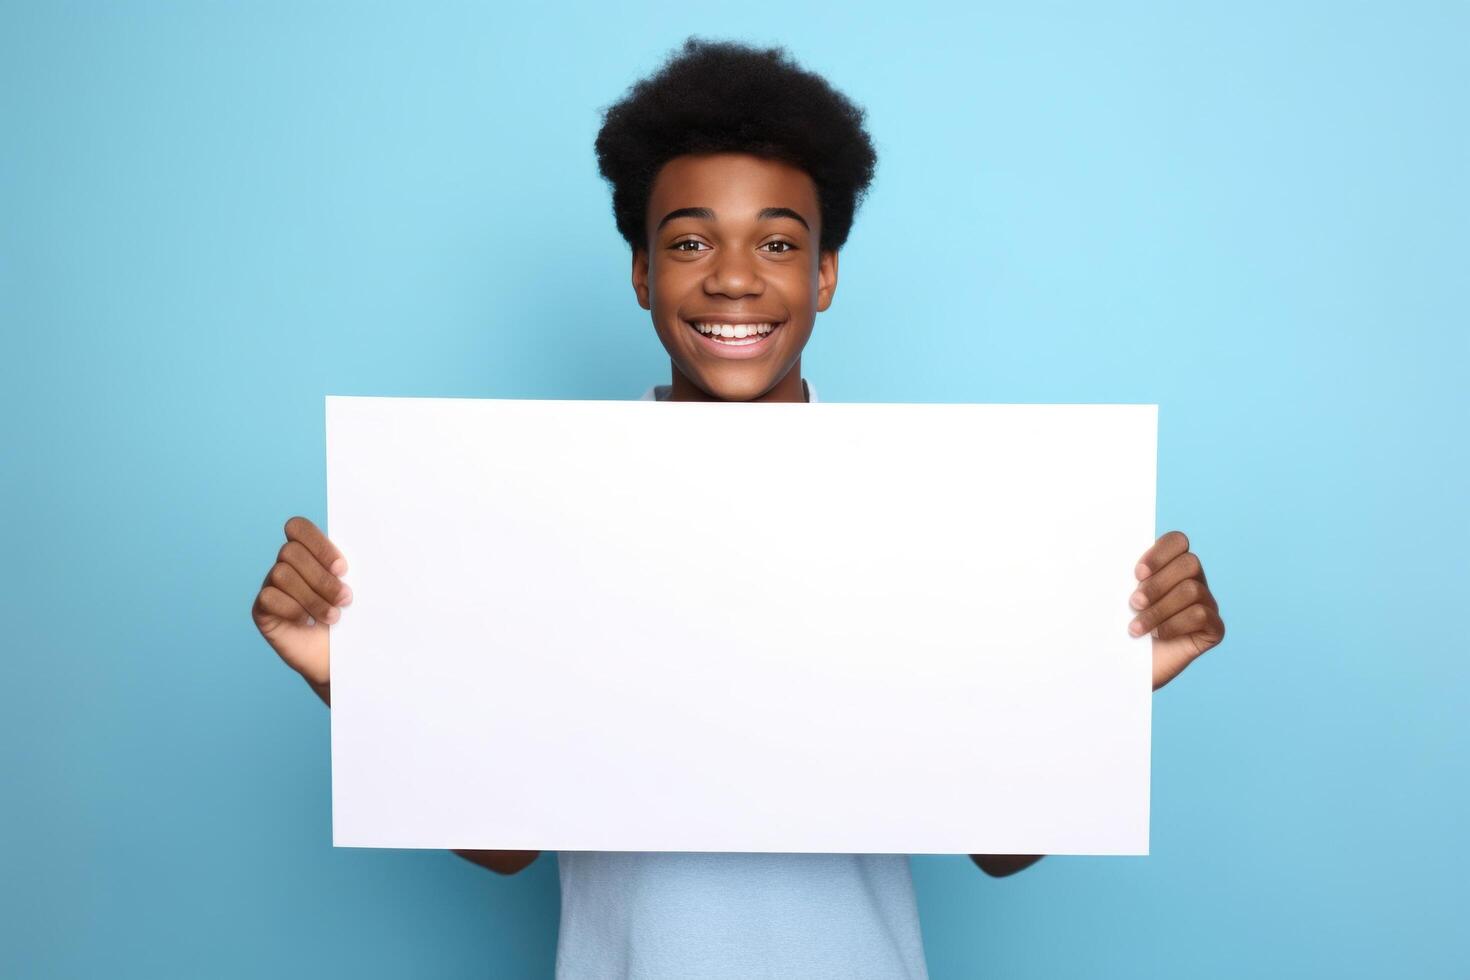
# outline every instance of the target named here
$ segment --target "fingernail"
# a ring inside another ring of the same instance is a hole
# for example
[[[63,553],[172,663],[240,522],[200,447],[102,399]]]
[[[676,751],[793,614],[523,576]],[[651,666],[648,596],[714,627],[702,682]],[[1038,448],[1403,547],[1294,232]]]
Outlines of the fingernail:
[[[309,626],[313,626],[317,623],[314,617],[308,616],[307,625]]]
[[[1143,631],[1143,627],[1139,621],[1135,620],[1129,624],[1129,633],[1134,636],[1139,636]]]
[[[353,593],[350,587],[344,586],[344,589],[338,601],[338,606],[345,606],[350,604],[353,597]]]
[[[1151,636],[1154,638],[1158,638],[1158,628],[1154,628],[1151,632]]]
[[[1137,591],[1130,597],[1130,605],[1137,609],[1142,609],[1147,603],[1147,598],[1141,591]]]
[[[333,606],[324,617],[324,621],[330,624],[337,622],[340,617],[340,610]]]
[[[1142,580],[1148,577],[1150,573],[1147,565],[1143,563],[1139,563],[1135,569],[1135,576],[1137,580]]]
[[[340,576],[346,573],[347,569],[347,564],[344,559],[339,557],[331,565],[329,570],[336,576]]]

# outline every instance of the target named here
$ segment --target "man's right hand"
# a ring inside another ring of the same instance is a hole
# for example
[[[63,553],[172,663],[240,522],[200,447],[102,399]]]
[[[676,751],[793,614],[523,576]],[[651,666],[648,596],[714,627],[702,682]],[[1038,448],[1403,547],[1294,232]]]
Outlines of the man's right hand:
[[[252,618],[264,638],[287,664],[300,673],[322,699],[330,706],[329,629],[341,617],[341,608],[351,603],[352,591],[340,578],[347,570],[347,562],[339,550],[309,519],[295,515],[284,526],[286,538],[252,605]],[[537,859],[540,851],[484,850],[455,850],[464,859],[504,875],[516,874]]]
[[[336,546],[310,520],[296,515],[284,524],[285,540],[252,605],[252,618],[263,637],[288,665],[301,674],[324,701],[330,704],[329,625],[339,620],[342,607],[351,603],[352,591],[341,579],[348,565]]]

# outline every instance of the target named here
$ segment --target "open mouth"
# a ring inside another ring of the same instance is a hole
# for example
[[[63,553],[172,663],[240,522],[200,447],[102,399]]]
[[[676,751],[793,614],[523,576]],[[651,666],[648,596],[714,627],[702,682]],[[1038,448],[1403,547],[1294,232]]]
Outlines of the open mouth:
[[[770,321],[735,323],[712,320],[686,321],[686,325],[699,334],[702,343],[709,349],[725,355],[747,355],[752,354],[769,345],[771,339],[783,325],[784,321]]]

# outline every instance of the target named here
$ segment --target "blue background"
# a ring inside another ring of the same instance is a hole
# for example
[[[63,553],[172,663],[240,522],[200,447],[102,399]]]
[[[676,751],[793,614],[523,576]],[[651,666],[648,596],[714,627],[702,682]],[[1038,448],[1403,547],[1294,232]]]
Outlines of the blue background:
[[[1464,3],[1036,6],[1024,11],[875,3],[706,10],[710,5],[452,6],[6,3],[0,16],[0,485],[3,681],[0,685],[0,975],[541,976],[551,971],[558,908],[554,860],[502,879],[444,853],[330,848],[328,712],[257,636],[247,610],[293,513],[324,519],[323,394],[631,398],[668,377],[668,363],[628,283],[628,264],[591,151],[599,112],[690,33],[782,44],[868,109],[880,173],[840,262],[841,285],[808,350],[803,372],[829,401],[1159,402],[1159,528],[1189,532],[1222,604],[1228,639],[1156,697],[1152,856],[1134,859],[1051,858],[1014,879],[989,880],[961,857],[915,858],[929,964],[934,977],[1466,976],[1467,783],[1467,340],[1468,8]]]

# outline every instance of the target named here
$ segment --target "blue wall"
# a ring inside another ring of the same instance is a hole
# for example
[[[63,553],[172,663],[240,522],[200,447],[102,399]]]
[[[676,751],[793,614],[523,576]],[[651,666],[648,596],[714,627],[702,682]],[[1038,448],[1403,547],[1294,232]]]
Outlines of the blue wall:
[[[837,302],[819,321],[804,370],[831,401],[1147,401],[1161,404],[1160,526],[1190,533],[1230,625],[1227,641],[1156,698],[1153,855],[1139,859],[1052,858],[1013,880],[988,880],[960,857],[915,859],[929,959],[935,977],[1465,976],[1467,887],[1467,515],[1469,6],[1436,4],[1107,5],[976,11],[919,5],[562,7],[4,3],[0,10],[0,663],[0,975],[542,976],[551,969],[557,902],[554,862],[504,880],[441,853],[334,851],[329,845],[328,713],[256,635],[247,611],[291,514],[325,511],[322,394],[633,398],[669,369],[627,282],[628,262],[590,153],[598,112],[690,32],[784,44],[868,108],[881,172],[842,257]]]

